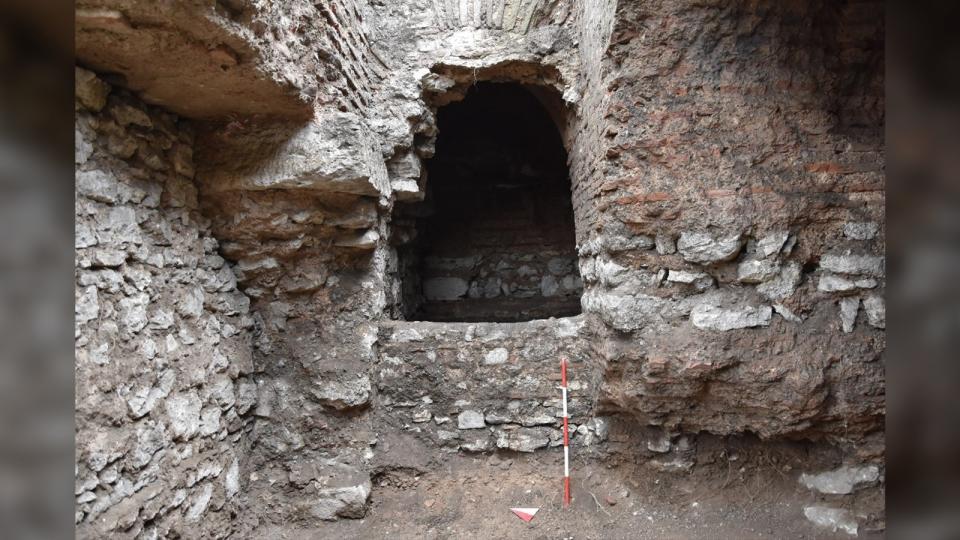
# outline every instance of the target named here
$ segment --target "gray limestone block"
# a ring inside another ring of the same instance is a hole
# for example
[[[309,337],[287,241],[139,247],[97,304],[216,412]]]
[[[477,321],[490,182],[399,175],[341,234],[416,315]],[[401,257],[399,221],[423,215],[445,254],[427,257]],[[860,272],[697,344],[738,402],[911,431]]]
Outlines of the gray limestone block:
[[[677,242],[677,249],[684,260],[694,263],[708,265],[730,260],[734,258],[739,254],[743,244],[741,233],[735,233],[717,237],[704,232],[683,232]]]
[[[249,139],[237,138],[234,146],[225,147],[210,165],[204,181],[215,190],[244,190],[295,189],[374,196],[388,195],[391,189],[385,162],[371,132],[360,116],[351,112],[325,112],[292,133],[283,129],[261,131]]]
[[[669,282],[693,285],[695,289],[702,291],[711,288],[714,283],[713,277],[704,272],[694,272],[683,270],[674,270],[672,269],[667,272],[665,279]]]
[[[875,483],[879,478],[879,468],[874,464],[860,467],[844,466],[837,469],[813,475],[807,474],[802,474],[799,480],[806,488],[826,494],[835,494],[844,495],[852,493],[858,487]]]
[[[860,305],[860,298],[844,298],[839,301],[841,323],[843,332],[846,333],[850,333],[853,331]]]
[[[868,324],[876,328],[883,329],[885,328],[885,302],[883,298],[872,294],[863,300],[863,306],[868,319]]]
[[[319,402],[336,410],[346,410],[366,406],[370,402],[371,386],[369,377],[364,376],[343,380],[316,380],[310,390],[312,396]]]
[[[188,440],[196,434],[200,427],[202,402],[196,392],[191,390],[184,392],[179,392],[170,396],[165,400],[164,405],[168,419],[171,432],[175,440]]]
[[[676,242],[672,236],[664,234],[658,234],[655,238],[655,242],[656,252],[661,255],[666,255],[676,253]]]
[[[538,449],[547,447],[550,442],[550,438],[551,428],[521,428],[513,430],[496,430],[496,447],[502,449],[507,449],[519,452],[530,453]]]
[[[457,418],[458,428],[461,429],[480,429],[486,427],[484,417],[481,412],[472,410],[467,410],[460,413]]]
[[[762,295],[769,299],[774,301],[783,300],[793,295],[802,278],[801,271],[802,269],[800,264],[794,261],[790,261],[783,265],[778,276],[757,286],[757,291]]]
[[[760,238],[756,244],[756,255],[760,258],[767,258],[780,253],[786,243],[789,236],[789,231],[776,231],[768,234]]]
[[[780,268],[780,264],[773,260],[763,259],[761,260],[748,260],[741,263],[738,267],[737,276],[739,282],[746,283],[761,283],[769,280],[779,274]]]
[[[857,536],[858,532],[858,523],[852,513],[848,510],[832,508],[823,506],[810,506],[804,508],[804,515],[808,520],[817,525],[823,527],[828,528],[835,532],[840,531],[852,536]]]
[[[848,253],[833,253],[824,255],[821,259],[820,264],[821,268],[833,272],[842,274],[865,275],[876,277],[884,277],[884,258],[879,256],[856,254]]]
[[[509,352],[506,348],[498,347],[487,352],[484,357],[483,364],[486,365],[497,365],[506,363],[509,358]]]
[[[618,330],[627,332],[636,330],[658,317],[666,300],[657,297],[641,294],[622,294],[591,291],[583,296],[582,301],[584,311],[591,312],[599,314],[603,321]]]
[[[879,231],[879,224],[875,222],[849,222],[844,224],[843,232],[846,237],[856,240],[869,240],[874,238]]]
[[[464,434],[460,443],[460,449],[470,452],[485,452],[491,449],[491,443],[489,433],[484,432],[480,433],[473,432],[468,434]]]
[[[723,308],[710,304],[701,304],[691,309],[690,319],[695,327],[707,330],[724,331],[769,325],[772,315],[772,307],[765,305],[757,307],[749,306],[740,306],[729,308]]]

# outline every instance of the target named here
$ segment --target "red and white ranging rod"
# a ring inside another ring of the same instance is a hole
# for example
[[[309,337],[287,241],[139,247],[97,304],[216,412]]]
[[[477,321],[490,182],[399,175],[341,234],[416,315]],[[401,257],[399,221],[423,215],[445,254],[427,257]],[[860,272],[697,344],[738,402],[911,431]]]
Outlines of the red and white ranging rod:
[[[565,358],[561,358],[561,384],[563,415],[563,438],[564,460],[564,490],[563,507],[569,506],[570,500],[569,454],[568,414],[567,403],[567,362]]]

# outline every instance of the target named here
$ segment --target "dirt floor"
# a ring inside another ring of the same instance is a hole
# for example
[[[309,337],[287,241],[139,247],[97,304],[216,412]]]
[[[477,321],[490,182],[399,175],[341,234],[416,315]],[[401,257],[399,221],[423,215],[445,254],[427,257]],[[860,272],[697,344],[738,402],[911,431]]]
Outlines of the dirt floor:
[[[733,448],[714,445],[686,455],[641,456],[634,462],[608,458],[573,463],[573,501],[569,509],[562,509],[562,452],[558,449],[531,455],[505,454],[466,456],[453,454],[433,471],[420,473],[405,468],[381,473],[375,478],[371,509],[364,520],[342,520],[314,529],[262,524],[255,532],[256,538],[279,539],[318,538],[355,539],[384,538],[412,538],[649,539],[816,539],[853,538],[841,531],[836,532],[811,524],[803,515],[803,507],[813,504],[850,509],[860,524],[859,538],[883,539],[883,489],[877,486],[846,496],[824,496],[813,493],[796,482],[800,472],[831,467],[830,456],[805,454],[804,448],[749,446]],[[511,513],[509,507],[541,507],[533,520],[527,524]]]

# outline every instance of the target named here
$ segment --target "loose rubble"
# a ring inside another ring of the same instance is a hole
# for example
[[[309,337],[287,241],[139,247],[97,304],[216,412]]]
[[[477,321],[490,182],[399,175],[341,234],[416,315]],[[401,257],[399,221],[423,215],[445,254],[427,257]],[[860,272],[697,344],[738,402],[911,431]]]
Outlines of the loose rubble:
[[[814,475],[804,474],[800,475],[800,483],[809,489],[826,494],[835,494],[844,495],[852,493],[856,488],[862,485],[868,485],[875,482],[879,479],[879,468],[873,464],[868,466],[856,467],[844,466],[832,471],[825,472]]]
[[[819,526],[827,528],[835,532],[840,531],[852,536],[858,536],[859,524],[853,516],[848,510],[839,509],[821,506],[804,507],[804,515],[813,523]]]

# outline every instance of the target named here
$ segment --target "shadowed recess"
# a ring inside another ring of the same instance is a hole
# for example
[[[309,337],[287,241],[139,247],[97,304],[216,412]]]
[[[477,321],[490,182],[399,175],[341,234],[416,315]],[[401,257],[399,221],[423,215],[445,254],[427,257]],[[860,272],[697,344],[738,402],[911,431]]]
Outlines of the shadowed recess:
[[[465,99],[439,109],[436,154],[427,162],[428,196],[417,224],[417,241],[405,251],[405,283],[408,319],[437,321],[518,321],[579,314],[582,285],[578,272],[567,157],[559,131],[538,99],[521,85],[504,83],[479,83],[470,89]]]

